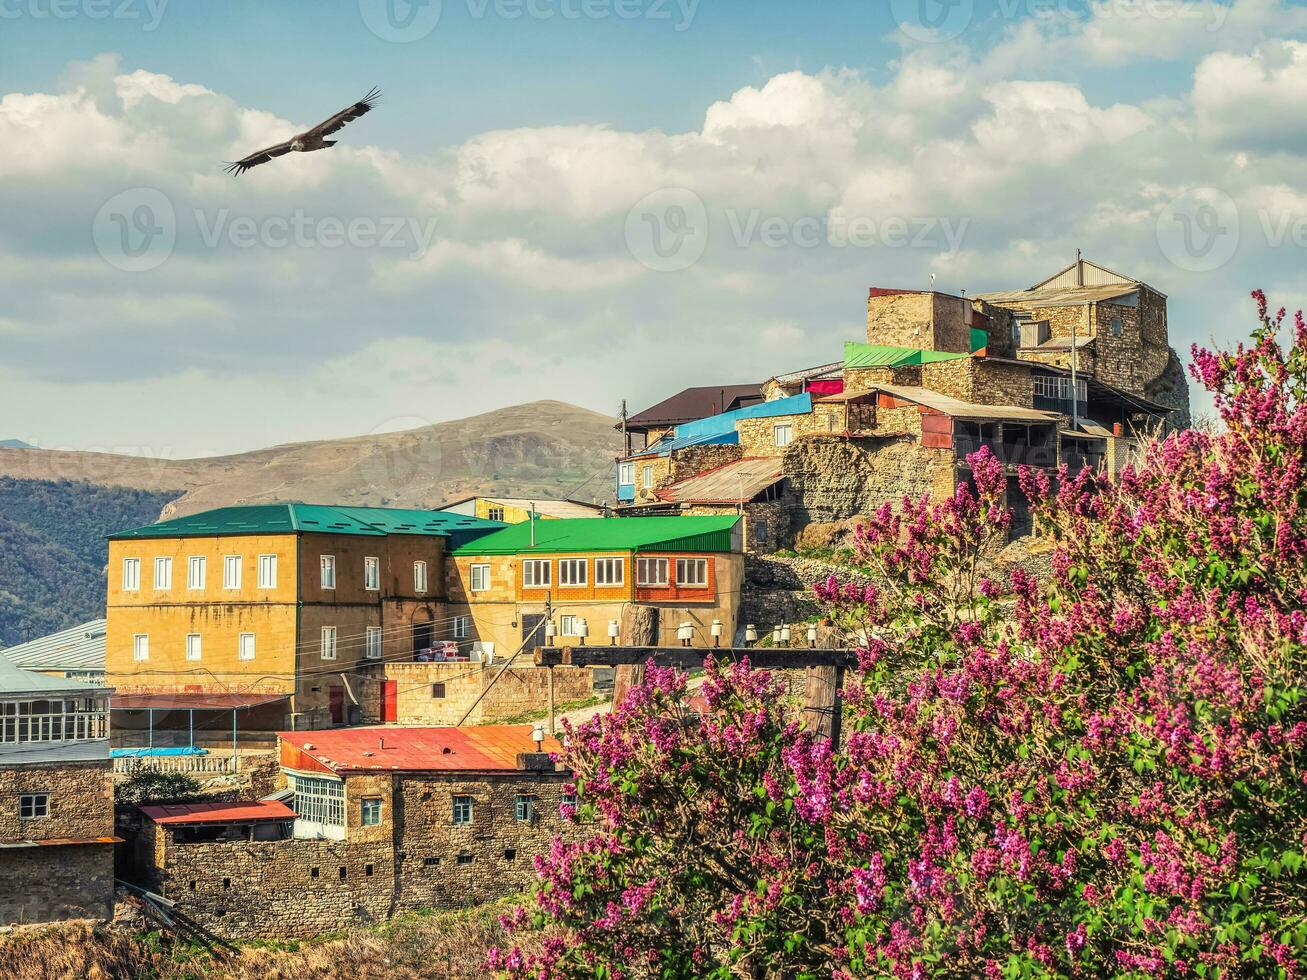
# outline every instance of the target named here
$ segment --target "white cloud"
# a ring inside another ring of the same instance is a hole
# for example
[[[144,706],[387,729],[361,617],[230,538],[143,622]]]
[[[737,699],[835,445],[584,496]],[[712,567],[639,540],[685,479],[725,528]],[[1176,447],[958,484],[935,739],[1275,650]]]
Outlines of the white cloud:
[[[1200,133],[1213,143],[1257,149],[1291,149],[1302,152],[1307,146],[1307,43],[1287,40],[1266,43],[1247,54],[1223,52],[1210,55],[1197,66],[1194,77],[1193,99]]]

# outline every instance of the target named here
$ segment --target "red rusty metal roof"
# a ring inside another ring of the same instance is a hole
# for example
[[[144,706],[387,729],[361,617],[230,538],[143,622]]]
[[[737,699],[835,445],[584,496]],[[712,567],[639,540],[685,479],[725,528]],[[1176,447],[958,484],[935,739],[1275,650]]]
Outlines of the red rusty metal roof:
[[[246,822],[272,820],[295,820],[296,813],[283,803],[269,800],[262,801],[230,803],[221,802],[203,803],[188,803],[144,806],[140,807],[142,813],[156,824],[169,825]]]
[[[132,693],[115,695],[111,698],[111,708],[115,710],[228,710],[256,707],[289,699],[288,694],[256,694],[252,693],[236,694],[179,693]]]
[[[556,739],[547,736],[540,750],[532,739],[533,725],[512,726],[444,727],[396,727],[388,726],[281,733],[283,763],[297,769],[292,759],[307,759],[332,772],[381,770],[394,771],[517,771],[517,754],[540,751],[557,752],[562,748]]]

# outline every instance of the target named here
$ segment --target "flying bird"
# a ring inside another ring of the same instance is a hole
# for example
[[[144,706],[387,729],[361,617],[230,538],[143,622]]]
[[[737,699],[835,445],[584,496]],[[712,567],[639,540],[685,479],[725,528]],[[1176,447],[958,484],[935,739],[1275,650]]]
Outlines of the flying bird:
[[[345,125],[370,111],[380,100],[380,91],[374,87],[363,99],[337,113],[313,128],[297,135],[286,141],[256,152],[226,167],[226,172],[239,176],[254,167],[291,152],[310,152],[334,146],[337,141],[323,138],[341,130]]]

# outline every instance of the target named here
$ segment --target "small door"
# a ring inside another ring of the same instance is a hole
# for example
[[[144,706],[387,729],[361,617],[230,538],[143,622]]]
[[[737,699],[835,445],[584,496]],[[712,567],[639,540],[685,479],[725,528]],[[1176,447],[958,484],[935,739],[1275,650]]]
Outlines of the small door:
[[[397,702],[398,682],[394,680],[387,680],[382,682],[381,699],[381,722],[386,723],[392,723],[397,721]]]
[[[344,690],[343,686],[335,685],[329,687],[329,705],[331,724],[343,724],[344,720]]]
[[[521,618],[523,643],[529,640],[528,647],[545,646],[545,633],[543,625],[545,618],[543,614],[524,614]]]
[[[413,639],[412,648],[415,657],[424,651],[429,655],[432,647],[432,640],[433,632],[431,622],[415,623],[412,629]]]

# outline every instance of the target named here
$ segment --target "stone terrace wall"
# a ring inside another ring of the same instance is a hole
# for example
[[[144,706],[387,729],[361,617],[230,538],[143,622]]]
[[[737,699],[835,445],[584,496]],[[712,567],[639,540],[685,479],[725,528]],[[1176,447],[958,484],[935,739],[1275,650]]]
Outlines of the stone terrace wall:
[[[109,920],[113,915],[114,873],[114,844],[89,844],[0,849],[0,925],[54,922],[71,919]]]
[[[397,682],[397,725],[456,725],[499,672],[503,663],[424,663],[398,662],[385,664],[385,678]],[[533,667],[524,654],[514,666],[506,670],[468,717],[466,724],[491,724],[532,711],[545,709],[547,705],[547,669]],[[593,674],[588,669],[554,668],[555,702],[584,699],[593,695]],[[380,689],[376,680],[367,680],[361,686],[361,700],[368,705],[380,705]],[[437,682],[444,685],[444,697],[434,697],[434,686]],[[374,708],[364,721],[381,723]]]
[[[912,437],[898,439],[867,439],[815,438],[803,440],[791,446],[784,456],[784,471],[789,481],[792,528],[797,529],[814,522],[828,523],[871,512],[885,502],[897,502],[905,495],[915,497],[932,493],[945,475],[951,491],[954,462],[951,450],[925,449]]]

